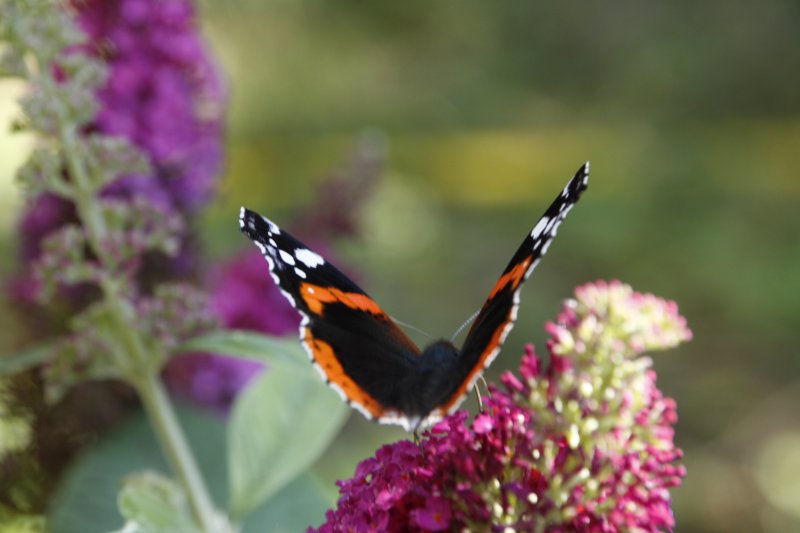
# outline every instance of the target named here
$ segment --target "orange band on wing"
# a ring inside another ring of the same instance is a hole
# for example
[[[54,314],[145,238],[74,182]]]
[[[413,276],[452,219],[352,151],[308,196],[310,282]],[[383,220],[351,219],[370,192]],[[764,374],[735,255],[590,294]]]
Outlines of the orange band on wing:
[[[449,413],[451,409],[467,393],[467,389],[485,369],[488,363],[487,359],[496,355],[503,338],[504,331],[512,320],[513,307],[505,320],[494,332],[491,339],[466,378],[447,402],[439,408],[439,412],[443,416]],[[529,255],[525,260],[515,265],[512,269],[501,276],[491,292],[486,305],[502,290],[510,284],[512,291],[517,289],[524,279],[533,258]]]
[[[332,384],[335,384],[350,401],[359,405],[374,418],[379,418],[384,414],[385,408],[369,394],[357,385],[346,373],[336,357],[332,347],[328,343],[313,336],[308,328],[304,328],[303,338],[312,353],[313,358],[323,371]]]
[[[524,278],[529,266],[531,262],[531,257],[529,256],[523,261],[517,264],[509,271],[501,276],[489,295],[489,299],[493,298],[496,294],[510,283],[512,290],[517,288]]]
[[[487,363],[486,361],[493,351],[497,349],[501,342],[501,338],[504,330],[509,322],[509,319],[500,325],[493,334],[492,338],[476,364],[454,394],[450,398],[446,403],[439,408],[443,416],[449,413],[454,404],[460,400],[467,392],[468,388],[486,368]]]
[[[322,316],[325,304],[337,302],[342,304],[354,310],[365,311],[377,316],[384,318],[388,318],[383,310],[382,311],[373,300],[364,294],[351,292],[346,292],[336,288],[330,287],[323,287],[307,283],[301,283],[300,288],[301,295],[308,308],[315,314]]]

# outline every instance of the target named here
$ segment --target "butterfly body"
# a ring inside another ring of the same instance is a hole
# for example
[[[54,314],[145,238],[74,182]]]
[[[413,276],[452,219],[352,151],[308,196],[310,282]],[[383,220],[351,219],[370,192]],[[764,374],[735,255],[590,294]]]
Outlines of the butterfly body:
[[[588,162],[577,173],[527,236],[494,286],[469,331],[461,349],[445,339],[435,342],[421,350],[369,296],[337,268],[269,220],[243,207],[240,214],[240,228],[262,251],[274,280],[285,296],[301,315],[300,338],[314,365],[328,384],[334,388],[347,403],[369,418],[384,423],[398,424],[409,430],[432,423],[455,410],[485,369],[497,355],[516,318],[521,286],[536,266],[555,235],[557,227],[586,188],[588,181]]]

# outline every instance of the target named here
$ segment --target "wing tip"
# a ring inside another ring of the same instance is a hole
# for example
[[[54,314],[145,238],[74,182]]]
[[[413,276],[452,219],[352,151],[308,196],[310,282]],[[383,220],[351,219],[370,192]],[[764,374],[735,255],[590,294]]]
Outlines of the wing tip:
[[[574,180],[576,180],[576,185],[579,187],[581,191],[586,189],[588,186],[589,177],[590,173],[590,162],[587,160],[581,167],[576,174]]]
[[[257,213],[243,206],[241,206],[239,214],[239,230],[252,240],[257,241],[258,236],[258,232],[257,228],[259,216]]]

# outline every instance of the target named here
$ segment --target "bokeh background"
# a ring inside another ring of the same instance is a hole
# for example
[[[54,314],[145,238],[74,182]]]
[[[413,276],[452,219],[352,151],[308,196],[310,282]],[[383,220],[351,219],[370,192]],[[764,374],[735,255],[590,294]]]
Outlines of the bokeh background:
[[[237,235],[236,214],[243,203],[281,221],[312,204],[326,175],[350,172],[349,158],[366,150],[383,160],[379,178],[369,182],[356,237],[331,243],[337,256],[355,272],[362,286],[394,316],[435,336],[449,336],[481,303],[518,244],[553,197],[586,159],[592,162],[591,188],[562,228],[550,254],[525,288],[519,321],[488,377],[515,366],[526,341],[544,349],[544,326],[577,284],[601,278],[618,278],[641,290],[677,300],[696,337],[690,344],[654,357],[661,389],[677,400],[680,418],[676,441],[685,451],[688,476],[674,495],[678,531],[800,531],[800,174],[796,159],[800,144],[800,4],[789,0],[680,2],[555,3],[450,1],[389,3],[239,0],[201,3],[202,26],[227,78],[230,94],[226,172],[218,198],[198,230],[213,259],[227,257],[249,244]],[[356,461],[401,433],[368,423],[356,414],[315,468],[328,481],[351,474]],[[27,138],[0,138],[0,261],[3,276],[11,272],[17,245],[13,222],[22,205],[10,179],[29,146]],[[19,86],[0,85],[0,119],[7,125]],[[411,332],[423,344],[426,336]]]

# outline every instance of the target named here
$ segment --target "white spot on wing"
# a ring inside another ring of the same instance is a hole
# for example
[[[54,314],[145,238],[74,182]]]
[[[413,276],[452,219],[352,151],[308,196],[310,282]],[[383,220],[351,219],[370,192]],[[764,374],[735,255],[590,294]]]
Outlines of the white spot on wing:
[[[533,239],[538,239],[542,232],[549,222],[549,218],[545,216],[546,217],[542,217],[533,229],[531,235]]]
[[[314,367],[323,379],[342,399],[346,403],[360,412],[369,420],[374,419],[373,415],[362,405],[348,397],[340,386],[330,380],[322,367],[318,364],[314,358],[312,347],[306,339],[309,334],[308,329],[310,322],[309,316],[297,307],[295,298],[281,287],[280,279],[276,272],[278,268],[283,268],[287,265],[294,266],[298,260],[309,268],[314,268],[325,263],[324,259],[316,253],[306,249],[297,249],[294,256],[283,250],[279,249],[274,239],[270,236],[268,244],[254,239],[254,243],[258,246],[268,264],[270,274],[282,294],[300,314],[302,318],[299,328],[300,341]],[[401,413],[395,412],[389,412],[380,418],[380,423],[392,423],[400,425],[409,431],[416,425],[416,420],[411,421]],[[269,226],[271,234],[280,235],[280,230],[277,225],[262,217]],[[293,272],[298,276],[305,279],[308,275],[296,265]],[[240,224],[245,225],[245,211],[243,207],[240,211]],[[255,226],[250,220],[248,226]],[[308,287],[309,292],[313,292],[313,288]]]
[[[281,256],[282,261],[291,266],[295,266],[296,262],[294,258],[291,254],[284,250],[279,250],[280,258]]]
[[[296,249],[295,252],[295,257],[301,262],[309,268],[314,268],[325,263],[324,259],[319,255],[312,251],[307,249]]]
[[[262,216],[262,218],[268,225],[271,233],[272,233],[276,235],[280,235],[281,231],[279,227],[273,222],[265,217]]]

